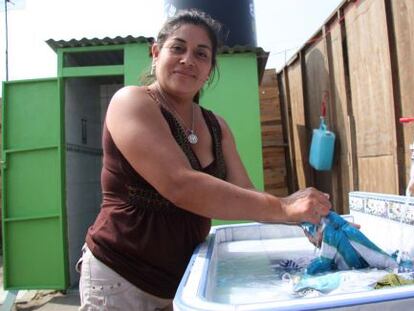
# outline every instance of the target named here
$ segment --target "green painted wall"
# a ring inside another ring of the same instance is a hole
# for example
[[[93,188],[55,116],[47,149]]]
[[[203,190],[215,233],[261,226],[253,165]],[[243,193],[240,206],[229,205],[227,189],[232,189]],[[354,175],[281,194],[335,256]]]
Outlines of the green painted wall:
[[[58,57],[58,77],[88,77],[101,76],[124,75],[124,85],[138,85],[142,74],[150,68],[151,61],[149,45],[146,43],[136,43],[117,46],[101,46],[91,47],[69,48],[59,49],[57,53]],[[64,67],[64,53],[79,52],[106,51],[110,51],[113,50],[124,50],[124,65],[118,65],[71,67]]]
[[[264,184],[262,158],[261,130],[260,117],[259,92],[257,69],[256,55],[252,53],[245,53],[243,54],[225,54],[219,56],[219,64],[220,76],[216,75],[216,81],[209,87],[205,89],[201,99],[201,104],[207,108],[212,110],[224,118],[227,122],[232,130],[235,137],[239,153],[252,181],[257,189],[264,190]]]
[[[130,44],[125,46],[124,53],[124,85],[139,85],[140,81],[141,75],[150,68],[152,61],[148,44]]]
[[[257,70],[257,59],[256,54],[253,53],[227,54],[220,55],[218,61],[220,74],[216,76],[215,80],[210,87],[205,88],[200,101],[203,106],[213,111],[224,118],[231,128],[234,135],[239,153],[251,179],[256,188],[260,190],[264,189],[261,129],[260,116],[259,90]],[[218,225],[230,223],[237,223],[241,221],[226,221],[214,220],[212,225]]]

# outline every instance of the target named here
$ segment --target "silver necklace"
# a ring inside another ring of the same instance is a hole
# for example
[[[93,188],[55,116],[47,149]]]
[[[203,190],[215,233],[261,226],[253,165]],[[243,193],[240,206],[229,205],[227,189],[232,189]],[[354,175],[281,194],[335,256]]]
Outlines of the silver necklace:
[[[195,112],[194,111],[194,103],[191,103],[192,113],[192,119],[191,128],[186,127],[184,120],[182,118],[175,108],[168,101],[163,93],[163,92],[158,84],[154,84],[157,90],[158,95],[161,97],[162,101],[160,104],[164,106],[173,113],[173,114],[178,120],[178,122],[180,126],[184,131],[187,136],[187,139],[189,143],[194,145],[198,143],[198,137],[195,132],[194,129]]]

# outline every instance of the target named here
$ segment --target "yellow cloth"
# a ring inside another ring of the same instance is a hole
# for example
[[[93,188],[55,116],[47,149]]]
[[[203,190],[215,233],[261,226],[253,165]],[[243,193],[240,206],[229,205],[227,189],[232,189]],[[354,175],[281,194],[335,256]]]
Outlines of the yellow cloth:
[[[379,280],[375,286],[375,289],[380,289],[386,287],[395,287],[405,285],[414,284],[414,280],[408,280],[396,274],[392,273],[385,275],[380,281]]]

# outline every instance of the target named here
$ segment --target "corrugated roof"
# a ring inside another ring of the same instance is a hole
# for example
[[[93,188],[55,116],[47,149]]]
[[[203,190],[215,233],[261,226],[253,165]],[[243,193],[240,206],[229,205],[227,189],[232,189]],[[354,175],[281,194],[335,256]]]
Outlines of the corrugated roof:
[[[107,37],[103,38],[95,38],[87,39],[89,38],[76,39],[72,39],[68,41],[64,40],[58,40],[50,39],[45,42],[55,51],[60,48],[69,48],[84,47],[103,46],[116,45],[120,44],[139,43],[147,43],[151,44],[154,42],[154,38],[150,37],[144,37],[142,36],[136,37],[129,35],[125,37],[118,36],[114,38]]]
[[[58,40],[50,39],[45,42],[56,52],[59,48],[91,47],[102,46],[106,46],[122,44],[137,43],[147,43],[150,45],[154,42],[154,38],[141,36],[137,37],[131,36],[133,35],[129,35],[125,37],[118,36],[114,38],[106,37],[101,39],[97,38],[93,38],[89,39],[88,38],[65,40]],[[258,65],[258,69],[259,81],[261,81],[265,68],[269,54],[269,52],[265,52],[262,48],[249,46],[236,45],[232,47],[228,46],[224,46],[219,50],[219,54],[226,54],[249,53],[249,52],[257,54]]]

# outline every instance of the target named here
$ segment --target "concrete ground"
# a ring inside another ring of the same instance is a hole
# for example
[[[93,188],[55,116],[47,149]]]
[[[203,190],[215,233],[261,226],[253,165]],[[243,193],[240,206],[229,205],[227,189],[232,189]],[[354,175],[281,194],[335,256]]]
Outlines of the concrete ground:
[[[29,311],[33,310],[46,311],[73,311],[78,310],[80,303],[79,293],[77,288],[67,290],[65,293],[57,291],[47,290],[23,290],[18,292],[14,305],[11,310],[15,311],[20,310],[24,310]],[[0,311],[7,311],[3,309],[5,300],[8,292],[3,290],[3,271],[2,258],[0,257],[0,306]]]

